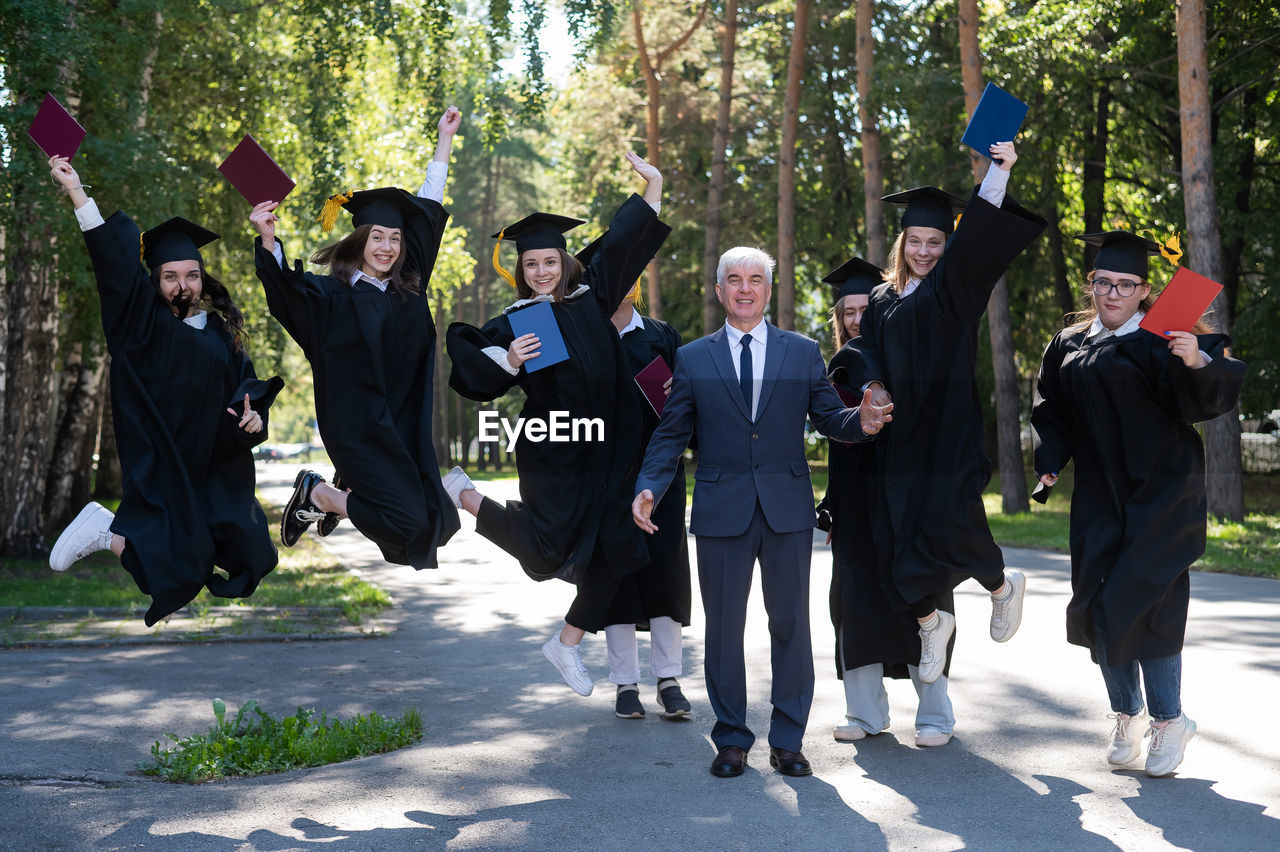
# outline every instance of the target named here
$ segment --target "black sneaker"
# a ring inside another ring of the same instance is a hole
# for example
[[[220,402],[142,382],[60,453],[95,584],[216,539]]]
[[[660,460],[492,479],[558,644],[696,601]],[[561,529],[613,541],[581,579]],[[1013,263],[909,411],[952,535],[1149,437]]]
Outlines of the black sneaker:
[[[319,536],[325,537],[332,533],[340,522],[340,518],[337,513],[330,512],[326,512],[322,520],[317,523],[316,531]],[[335,472],[333,480],[331,484],[336,489],[340,491],[346,490],[345,489],[339,475]]]
[[[667,719],[685,718],[689,716],[692,708],[690,703],[683,694],[677,681],[673,678],[664,678],[658,682],[658,697],[663,709],[663,717]]]
[[[615,714],[618,718],[627,719],[642,719],[645,715],[645,711],[640,700],[638,686],[634,684],[618,685],[615,706]]]
[[[281,541],[284,547],[293,547],[301,536],[312,523],[323,519],[325,514],[316,507],[310,498],[313,488],[324,481],[323,477],[311,470],[301,470],[295,480],[294,491],[284,509],[281,524]]]

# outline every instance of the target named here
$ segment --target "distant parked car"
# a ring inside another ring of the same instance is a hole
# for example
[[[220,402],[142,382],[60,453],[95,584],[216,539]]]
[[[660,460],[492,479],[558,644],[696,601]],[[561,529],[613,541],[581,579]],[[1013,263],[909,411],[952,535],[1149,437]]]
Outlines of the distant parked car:
[[[285,456],[276,448],[268,445],[260,445],[252,450],[255,460],[268,461],[281,461]]]

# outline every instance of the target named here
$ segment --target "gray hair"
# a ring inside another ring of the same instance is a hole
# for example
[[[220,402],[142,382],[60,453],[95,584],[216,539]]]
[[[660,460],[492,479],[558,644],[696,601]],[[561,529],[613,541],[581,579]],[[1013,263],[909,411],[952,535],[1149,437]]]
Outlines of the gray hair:
[[[775,261],[768,253],[759,248],[746,246],[736,246],[724,252],[721,256],[718,264],[716,276],[717,284],[723,284],[728,270],[732,267],[747,267],[763,269],[768,280],[768,284],[772,286]]]

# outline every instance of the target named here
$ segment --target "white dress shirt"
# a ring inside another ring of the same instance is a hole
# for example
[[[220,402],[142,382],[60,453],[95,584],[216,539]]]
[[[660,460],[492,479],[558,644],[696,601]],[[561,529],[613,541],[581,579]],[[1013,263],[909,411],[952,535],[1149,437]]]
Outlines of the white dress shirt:
[[[768,324],[763,318],[750,332],[751,337],[750,350],[752,361],[752,404],[751,419],[755,420],[757,415],[763,380],[766,352],[767,348],[766,344]],[[740,368],[741,342],[745,333],[726,322],[725,326],[732,364],[736,378],[741,382]]]

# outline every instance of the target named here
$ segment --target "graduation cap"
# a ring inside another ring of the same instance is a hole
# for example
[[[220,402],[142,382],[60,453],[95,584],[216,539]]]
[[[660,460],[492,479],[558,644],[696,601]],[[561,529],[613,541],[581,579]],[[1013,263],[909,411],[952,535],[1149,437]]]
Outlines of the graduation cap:
[[[905,208],[901,218],[901,227],[932,227],[950,235],[954,229],[955,215],[964,209],[965,201],[939,188],[931,186],[923,186],[884,196],[881,200]]]
[[[883,281],[883,270],[858,256],[847,261],[824,277],[822,281],[833,287],[836,302],[848,295],[869,295],[872,289]]]
[[[1119,273],[1134,275],[1146,281],[1149,276],[1149,268],[1148,257],[1160,253],[1160,247],[1156,242],[1125,231],[1113,230],[1114,231],[1076,235],[1076,239],[1099,249],[1094,262],[1094,269],[1102,269]]]
[[[494,270],[515,288],[514,276],[500,265],[499,254],[503,239],[514,239],[518,253],[539,249],[567,249],[564,233],[582,224],[585,220],[541,212],[536,212],[492,235],[498,241],[494,248],[493,261]],[[582,254],[589,256],[597,248],[594,242]]]
[[[220,238],[218,234],[209,231],[182,217],[174,217],[142,234],[142,256],[149,269],[154,270],[164,263],[186,260],[204,261],[198,249]]]
[[[340,209],[345,209],[351,213],[354,226],[375,225],[403,230],[405,220],[422,213],[415,196],[398,187],[382,187],[374,189],[357,191],[332,196],[325,201],[320,217],[322,228],[326,231],[332,229]]]
[[[69,159],[73,158],[86,134],[85,130],[51,93],[47,93],[40,106],[33,121],[28,130],[28,135],[48,157],[64,156]]]

